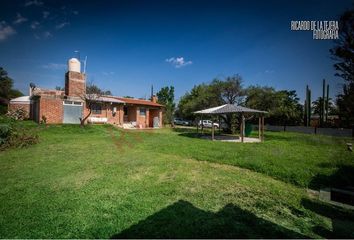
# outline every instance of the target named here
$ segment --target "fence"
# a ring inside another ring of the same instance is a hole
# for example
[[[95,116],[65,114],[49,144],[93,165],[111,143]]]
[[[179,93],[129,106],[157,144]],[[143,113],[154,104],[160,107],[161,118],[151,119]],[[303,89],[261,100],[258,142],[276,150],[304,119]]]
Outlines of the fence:
[[[296,126],[281,126],[265,125],[265,129],[271,131],[281,131],[296,132],[310,134],[317,134],[333,136],[342,137],[353,137],[354,135],[354,129],[333,128],[318,128],[314,127]],[[254,125],[254,129],[258,129],[258,125]]]

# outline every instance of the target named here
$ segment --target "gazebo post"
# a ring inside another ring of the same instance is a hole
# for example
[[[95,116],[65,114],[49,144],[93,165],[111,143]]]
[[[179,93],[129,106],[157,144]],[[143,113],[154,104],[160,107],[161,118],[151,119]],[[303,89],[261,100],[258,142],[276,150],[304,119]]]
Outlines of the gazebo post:
[[[259,115],[258,131],[259,140],[262,141],[261,132],[261,127],[262,129],[261,124],[261,115]]]
[[[262,143],[264,140],[264,117],[262,114]]]
[[[241,116],[241,129],[240,127],[241,135],[241,141],[243,144],[244,140],[244,126],[245,128],[244,123],[244,116],[242,111]]]
[[[197,135],[199,132],[199,121],[197,116],[196,120],[197,120],[196,124],[197,122],[197,127],[196,125],[197,129],[196,127],[197,131]]]
[[[212,141],[214,141],[214,122],[212,119]]]
[[[220,115],[218,115],[219,129],[218,128],[219,132],[219,136],[221,132],[221,124]]]

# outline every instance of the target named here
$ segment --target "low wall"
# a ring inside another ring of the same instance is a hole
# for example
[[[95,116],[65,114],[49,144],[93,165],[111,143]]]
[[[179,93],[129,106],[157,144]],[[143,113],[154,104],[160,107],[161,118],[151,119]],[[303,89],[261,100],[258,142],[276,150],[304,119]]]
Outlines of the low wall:
[[[296,132],[310,134],[317,134],[333,136],[344,137],[352,137],[353,135],[353,131],[352,129],[334,128],[317,128],[313,127],[297,126],[285,126],[287,127],[281,126],[265,125],[265,130],[272,131],[281,131]],[[258,129],[258,125],[254,125],[254,129]]]

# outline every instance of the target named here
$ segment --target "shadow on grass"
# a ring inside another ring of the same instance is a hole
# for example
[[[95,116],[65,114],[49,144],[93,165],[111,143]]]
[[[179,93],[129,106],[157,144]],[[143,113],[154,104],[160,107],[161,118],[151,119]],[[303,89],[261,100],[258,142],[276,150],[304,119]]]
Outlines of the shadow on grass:
[[[320,174],[316,175],[311,181],[309,185],[310,189],[317,189],[317,190],[324,187],[333,187],[340,188],[354,186],[354,165],[339,165],[337,169],[334,173],[330,175]],[[325,168],[329,167],[330,168],[336,167],[330,164],[323,163],[318,166]]]
[[[342,208],[334,206],[318,201],[306,199],[302,199],[302,204],[305,208],[312,211],[317,214],[331,219],[332,223],[332,228],[330,231],[322,226],[315,226],[313,229],[314,232],[324,238],[354,238],[354,212],[351,210],[346,210]]]
[[[191,128],[177,127],[179,128],[174,128],[173,131],[177,132],[179,136],[191,138],[198,138],[206,140],[211,140],[211,129],[209,128],[205,128],[202,133],[200,129],[199,128],[199,133],[195,128]],[[239,137],[234,135],[233,135],[221,132],[220,132],[217,130],[215,130],[215,138],[217,139],[218,137],[221,138],[223,137],[232,139],[237,138]]]
[[[111,238],[306,238],[306,236],[295,232],[273,223],[260,218],[250,212],[241,209],[231,204],[226,205],[218,212],[214,213],[197,208],[187,201],[180,200],[143,220],[116,235]]]

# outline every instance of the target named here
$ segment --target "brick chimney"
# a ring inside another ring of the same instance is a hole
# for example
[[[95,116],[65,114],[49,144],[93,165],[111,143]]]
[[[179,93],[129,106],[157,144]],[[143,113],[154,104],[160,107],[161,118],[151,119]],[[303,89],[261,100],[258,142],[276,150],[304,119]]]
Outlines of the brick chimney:
[[[72,58],[68,60],[68,71],[65,76],[65,95],[68,96],[77,97],[82,96],[84,95],[86,91],[85,80],[85,74],[81,73],[81,64],[79,60],[75,58]]]
[[[151,102],[156,103],[157,103],[157,96],[156,95],[152,95],[151,98]]]
[[[65,74],[65,95],[69,96],[78,97],[82,96],[84,95],[86,91],[85,80],[85,74],[77,72],[69,71]]]

